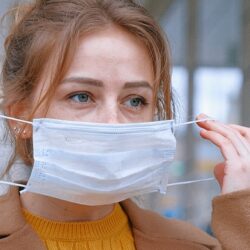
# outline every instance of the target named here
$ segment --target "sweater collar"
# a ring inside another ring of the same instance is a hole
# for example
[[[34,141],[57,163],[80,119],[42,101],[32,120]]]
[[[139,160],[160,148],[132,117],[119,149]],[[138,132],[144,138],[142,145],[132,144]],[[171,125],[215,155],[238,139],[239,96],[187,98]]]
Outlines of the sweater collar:
[[[112,213],[102,219],[94,221],[78,222],[61,222],[45,219],[47,218],[40,217],[29,212],[24,209],[24,215],[28,223],[31,224],[35,231],[39,232],[39,236],[43,239],[51,239],[73,241],[81,239],[90,240],[96,240],[110,237],[115,235],[121,232],[128,224],[128,220],[126,215],[119,204],[116,204]]]

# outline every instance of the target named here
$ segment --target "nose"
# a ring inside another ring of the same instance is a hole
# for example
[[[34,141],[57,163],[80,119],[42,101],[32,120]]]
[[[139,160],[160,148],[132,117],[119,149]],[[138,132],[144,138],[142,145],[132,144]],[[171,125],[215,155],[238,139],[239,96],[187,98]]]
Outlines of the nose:
[[[121,118],[120,110],[119,109],[118,105],[110,104],[106,104],[108,105],[103,106],[100,117],[100,121],[101,123],[116,124],[122,123]]]
[[[105,123],[113,124],[117,124],[121,123],[118,118],[117,114],[110,116],[106,119]]]

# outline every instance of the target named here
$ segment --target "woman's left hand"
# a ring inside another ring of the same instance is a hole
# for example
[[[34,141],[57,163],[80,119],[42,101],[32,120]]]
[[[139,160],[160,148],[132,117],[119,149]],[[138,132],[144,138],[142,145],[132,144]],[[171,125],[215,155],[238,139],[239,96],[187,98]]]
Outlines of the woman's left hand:
[[[223,156],[224,161],[215,166],[214,172],[215,176],[221,187],[222,194],[245,189],[250,188],[250,128],[245,127],[236,125],[227,125],[217,121],[208,120],[210,121],[200,122],[196,123],[203,129],[200,132],[201,137],[208,140],[217,146],[220,150]],[[202,114],[197,117],[197,119],[203,119],[208,117]]]

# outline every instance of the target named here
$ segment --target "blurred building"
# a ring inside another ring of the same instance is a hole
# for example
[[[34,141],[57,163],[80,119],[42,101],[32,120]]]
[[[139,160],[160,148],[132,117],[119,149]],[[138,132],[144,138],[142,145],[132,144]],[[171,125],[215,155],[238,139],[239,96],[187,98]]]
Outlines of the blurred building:
[[[218,120],[229,123],[235,123],[250,126],[250,29],[250,1],[245,0],[144,0],[143,4],[159,21],[169,40],[172,53],[173,67],[173,74],[172,83],[175,90],[177,110],[177,122],[192,121],[200,112],[205,113]],[[177,160],[172,166],[170,172],[170,182],[207,178],[213,175],[213,167],[222,159],[217,149],[209,143],[200,138],[198,128],[194,125],[190,125],[176,131],[177,141]],[[214,196],[219,194],[219,189],[215,181],[207,182],[169,188],[168,196],[160,201],[154,208],[167,216],[181,218],[192,222],[205,230],[209,230],[209,225],[211,209],[211,200]]]

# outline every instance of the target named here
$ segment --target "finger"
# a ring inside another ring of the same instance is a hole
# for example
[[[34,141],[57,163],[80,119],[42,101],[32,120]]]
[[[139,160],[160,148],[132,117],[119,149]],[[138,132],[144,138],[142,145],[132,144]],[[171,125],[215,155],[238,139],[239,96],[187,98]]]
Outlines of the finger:
[[[246,150],[247,150],[247,154],[244,155],[249,155],[250,153],[250,139],[249,137],[249,141],[243,136],[241,132],[232,126],[230,125],[224,125],[226,126],[230,129],[233,134],[238,138],[243,145]]]
[[[200,114],[196,116],[196,120],[201,120],[205,119],[214,120],[214,119],[210,117],[203,113]]]
[[[225,165],[224,163],[220,163],[216,165],[214,169],[214,174],[222,190],[223,185],[223,181],[225,173]]]
[[[204,130],[204,129],[200,131],[200,133],[201,137],[207,140],[208,140],[217,146],[220,150],[225,160],[238,160],[239,156],[237,151],[234,146],[233,146],[231,141],[227,138],[216,132],[212,131]]]
[[[232,124],[229,125],[229,126],[235,129],[245,138],[250,142],[250,128],[238,125]]]
[[[250,152],[250,128],[241,126],[240,125],[230,124],[229,127],[235,130],[239,133],[240,133],[241,137],[242,137],[242,141],[247,149],[248,149],[249,154]]]
[[[240,135],[242,143],[244,143],[245,147],[246,149],[247,147],[248,153],[249,155],[250,153],[250,138],[248,139],[242,135],[239,131],[237,131]],[[232,127],[234,130],[235,128]],[[231,125],[229,126],[231,127]]]
[[[209,131],[214,131],[229,139],[230,140],[237,151],[239,155],[244,156],[248,155],[250,151],[249,152],[249,148],[243,140],[244,140],[240,133],[236,130],[232,129],[231,127],[221,123],[217,121],[208,121],[204,122],[200,122],[204,124],[199,124],[199,126]]]

